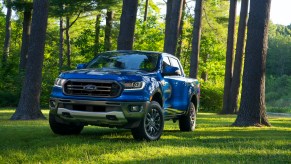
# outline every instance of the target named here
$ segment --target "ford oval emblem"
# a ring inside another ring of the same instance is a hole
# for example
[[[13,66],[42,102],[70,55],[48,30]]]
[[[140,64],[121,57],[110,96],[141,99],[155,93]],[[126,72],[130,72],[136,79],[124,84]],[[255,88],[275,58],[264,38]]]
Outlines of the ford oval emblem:
[[[94,91],[98,89],[98,87],[94,85],[87,85],[83,87],[84,90],[89,91]]]

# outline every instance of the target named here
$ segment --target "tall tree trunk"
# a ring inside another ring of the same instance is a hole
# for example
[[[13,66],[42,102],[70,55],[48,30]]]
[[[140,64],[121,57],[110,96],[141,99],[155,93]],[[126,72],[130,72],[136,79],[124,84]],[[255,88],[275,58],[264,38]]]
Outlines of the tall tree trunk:
[[[233,66],[234,46],[234,42],[235,30],[236,12],[237,0],[230,0],[229,16],[228,31],[227,46],[226,59],[225,74],[224,91],[223,102],[223,106],[222,113],[227,114],[231,114],[232,112],[230,109],[229,103],[230,101],[230,90],[233,72]]]
[[[177,49],[176,53],[176,57],[179,58],[181,57],[182,49],[183,32],[184,21],[185,13],[186,0],[182,0],[183,2],[182,12],[182,16],[180,22],[179,35]]]
[[[111,37],[112,25],[113,17],[113,13],[112,11],[108,11],[107,9],[106,20],[105,32],[105,36],[104,45],[105,51],[110,51],[111,49]]]
[[[271,0],[250,0],[250,12],[248,24],[248,29],[244,67],[242,89],[242,97],[239,112],[236,120],[233,125],[238,126],[258,126],[262,125],[271,126],[267,119],[265,101],[265,81],[266,61],[268,41],[268,28],[269,24],[270,12]]]
[[[167,4],[166,10],[166,14],[165,27],[165,31],[164,46],[164,52],[165,50],[165,43],[166,45],[165,41],[168,40],[169,35],[166,34],[170,33],[170,29],[171,23],[170,25],[171,21],[172,13],[172,8],[173,0],[167,0],[166,6]]]
[[[64,32],[63,23],[63,19],[64,18],[60,17],[59,24],[59,30],[60,34],[59,39],[59,72],[61,72],[63,67],[63,51],[64,37],[63,30]]]
[[[137,10],[138,4],[138,0],[123,0],[122,14],[120,20],[120,30],[118,40],[118,44],[117,49],[120,50],[132,50],[133,46],[134,37],[134,33],[136,20]]]
[[[203,70],[201,74],[201,77],[204,81],[205,83],[208,79],[208,75],[207,70]],[[203,57],[203,62],[206,64],[210,56],[210,54],[208,54]]]
[[[20,71],[24,71],[25,69],[28,56],[28,52],[29,42],[30,37],[31,23],[32,9],[28,9],[24,11],[23,29],[22,34],[22,43],[20,56],[20,60],[19,69]]]
[[[175,55],[176,53],[177,44],[178,40],[180,25],[181,18],[182,14],[183,4],[183,0],[173,0],[172,3],[170,14],[171,14],[170,22],[168,23],[166,23],[166,28],[168,28],[165,33],[164,48],[164,52],[171,53],[169,54]],[[167,5],[168,7],[168,4]],[[168,9],[167,10],[168,12]]]
[[[239,23],[238,34],[237,42],[235,59],[233,76],[231,84],[230,97],[230,112],[233,113],[237,113],[238,111],[238,99],[240,87],[241,77],[242,64],[243,56],[245,45],[245,37],[247,21],[248,9],[249,4],[249,0],[242,0],[241,3],[240,19]]]
[[[31,33],[29,48],[28,53],[28,58],[24,83],[21,94],[18,106],[15,112],[11,118],[13,120],[28,120],[41,119],[45,119],[45,118],[40,109],[40,97],[42,78],[42,70],[44,55],[45,40],[48,14],[49,0],[33,0],[33,11]]]
[[[69,31],[70,27],[69,28],[70,24],[70,19],[67,15],[66,18],[66,30],[65,28],[66,36],[66,45],[67,49],[66,53],[67,61],[67,66],[70,70],[71,66],[71,46],[70,35]]]
[[[6,19],[5,36],[4,46],[3,50],[2,63],[2,67],[6,67],[5,66],[7,62],[7,59],[9,55],[10,49],[11,32],[11,16],[12,10],[10,4],[11,6],[11,0],[6,0],[7,10]]]
[[[98,14],[96,17],[95,30],[95,36],[94,49],[94,53],[95,55],[98,54],[99,50],[100,42],[99,44],[100,31],[101,15],[102,14]]]
[[[192,78],[197,78],[198,72],[199,55],[200,51],[201,30],[202,17],[203,1],[204,0],[196,0],[195,11],[195,18],[193,26],[193,35],[192,46],[192,50],[190,68],[190,75],[188,75]]]
[[[149,0],[146,0],[145,6],[144,19],[144,23],[147,19],[148,12]]]

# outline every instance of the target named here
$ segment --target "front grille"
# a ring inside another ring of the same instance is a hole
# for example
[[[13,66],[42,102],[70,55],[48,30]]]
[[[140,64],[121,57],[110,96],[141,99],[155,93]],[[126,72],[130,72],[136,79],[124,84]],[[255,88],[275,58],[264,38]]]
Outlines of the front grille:
[[[64,85],[64,93],[68,95],[86,96],[101,97],[118,97],[121,91],[121,87],[117,82],[111,81],[77,81],[69,80],[71,81],[67,81]]]

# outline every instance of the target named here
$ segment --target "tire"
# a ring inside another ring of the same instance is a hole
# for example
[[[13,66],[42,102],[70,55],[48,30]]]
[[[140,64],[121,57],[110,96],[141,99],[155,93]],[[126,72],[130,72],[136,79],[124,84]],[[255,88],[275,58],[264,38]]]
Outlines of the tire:
[[[141,121],[139,126],[136,128],[131,129],[132,134],[135,140],[143,140],[152,141],[157,140],[160,138],[163,131],[164,125],[164,121],[162,109],[159,103],[152,101],[149,106],[149,108],[146,112],[144,117]]]
[[[84,126],[83,125],[69,124],[70,123],[66,124],[62,123],[57,121],[57,116],[53,114],[49,114],[49,122],[51,130],[56,134],[65,135],[75,135],[80,134],[80,133],[82,130]]]
[[[187,113],[179,118],[179,125],[180,131],[194,131],[196,126],[196,117],[197,113],[195,109],[195,105],[191,102],[190,102],[188,111],[187,112]]]

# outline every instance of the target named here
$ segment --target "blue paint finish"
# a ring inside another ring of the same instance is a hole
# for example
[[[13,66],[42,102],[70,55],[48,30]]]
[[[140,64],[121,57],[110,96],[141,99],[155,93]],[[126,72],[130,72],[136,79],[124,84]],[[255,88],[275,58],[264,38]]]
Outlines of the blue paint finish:
[[[200,89],[199,82],[195,79],[186,78],[182,67],[177,58],[169,54],[156,52],[134,51],[114,51],[105,53],[102,55],[109,55],[113,53],[120,53],[128,55],[128,56],[138,54],[151,54],[151,58],[140,63],[140,65],[144,64],[147,69],[146,61],[147,62],[156,55],[159,57],[155,67],[155,70],[147,72],[147,71],[135,69],[133,70],[125,68],[123,69],[104,68],[106,67],[98,68],[85,68],[91,63],[78,65],[78,69],[61,73],[58,77],[68,81],[72,80],[97,81],[116,81],[121,87],[120,95],[116,97],[99,97],[89,96],[65,95],[62,88],[59,86],[54,86],[51,95],[52,100],[53,99],[82,100],[96,101],[127,102],[150,102],[153,95],[158,92],[162,95],[163,103],[161,105],[164,109],[167,118],[175,118],[176,115],[187,111],[189,103],[194,95],[197,100],[197,108],[199,105],[199,101]],[[143,82],[144,86],[142,89],[129,90],[125,89],[125,83],[133,83],[135,82]],[[169,58],[177,60],[179,65],[167,66],[163,66],[165,58]],[[139,56],[138,62],[144,58],[144,57]],[[180,71],[180,75],[175,74],[176,70]],[[138,68],[138,63],[133,66]],[[131,67],[128,63],[125,67]]]

